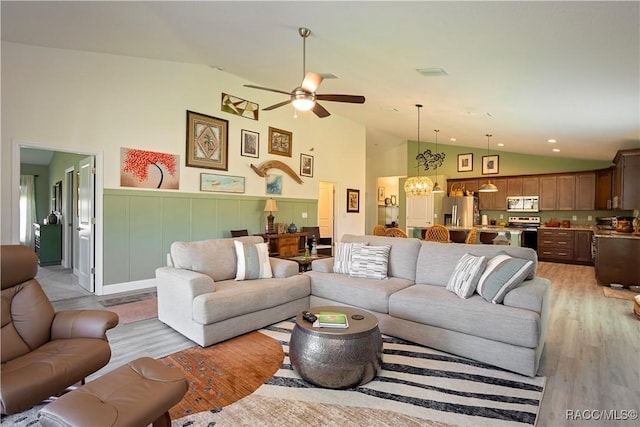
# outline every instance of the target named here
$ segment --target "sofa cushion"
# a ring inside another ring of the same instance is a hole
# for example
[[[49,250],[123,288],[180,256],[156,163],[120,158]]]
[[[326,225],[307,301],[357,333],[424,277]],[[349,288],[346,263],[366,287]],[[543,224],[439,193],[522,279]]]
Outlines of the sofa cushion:
[[[416,265],[418,254],[420,250],[420,240],[413,238],[398,238],[381,236],[345,234],[341,241],[346,242],[357,242],[361,243],[368,242],[368,245],[377,246],[389,245],[391,248],[389,253],[388,272],[388,277],[396,277],[414,281],[416,277]]]
[[[362,246],[356,245],[352,251],[352,258],[350,274],[351,277],[375,279],[387,279],[388,261],[390,246]]]
[[[216,282],[224,280],[234,279],[236,275],[236,255],[234,245],[234,240],[255,244],[264,242],[263,238],[259,236],[245,236],[243,237],[224,239],[212,239],[200,241],[188,242],[183,242],[179,241],[172,243],[170,251],[173,264],[176,268],[186,269],[202,273],[208,275]]]
[[[488,261],[487,266],[478,283],[477,290],[480,295],[486,300],[496,304],[502,303],[505,296],[508,292],[522,283],[528,275],[533,266],[533,261],[510,257],[507,253],[502,252],[497,255]]]
[[[458,261],[466,253],[471,252],[477,256],[486,256],[488,259],[495,256],[502,250],[511,256],[533,261],[533,267],[529,272],[527,279],[534,279],[537,266],[537,253],[533,249],[521,247],[497,245],[490,245],[444,244],[436,242],[423,241],[421,247],[417,262],[415,282],[419,284],[425,284],[436,285],[445,287],[454,271]],[[390,270],[394,266],[390,264]]]
[[[269,251],[266,243],[250,244],[246,244],[240,241],[234,241],[237,260],[237,271],[235,281],[245,280],[262,279],[273,277],[269,259]]]
[[[475,256],[467,253],[460,258],[452,275],[447,284],[446,289],[457,294],[460,298],[469,298],[475,291],[479,280],[486,266],[486,257],[482,256]]]
[[[539,314],[533,311],[496,304],[489,303],[477,293],[464,301],[441,286],[423,285],[415,285],[399,291],[390,296],[389,303],[389,315],[402,319],[455,331],[492,340],[523,347],[534,348],[538,345],[542,326]]]
[[[351,270],[352,256],[353,246],[359,246],[366,245],[366,242],[362,243],[355,243],[339,242],[336,248],[336,253],[334,259],[333,272],[341,274],[349,274]]]

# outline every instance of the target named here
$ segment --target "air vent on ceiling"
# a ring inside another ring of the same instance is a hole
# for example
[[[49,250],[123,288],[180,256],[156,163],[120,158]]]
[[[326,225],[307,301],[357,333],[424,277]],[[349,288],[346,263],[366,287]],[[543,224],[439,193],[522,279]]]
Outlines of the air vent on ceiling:
[[[421,75],[430,77],[433,76],[445,76],[449,74],[443,68],[439,67],[430,67],[432,68],[427,68],[417,69],[417,70]]]

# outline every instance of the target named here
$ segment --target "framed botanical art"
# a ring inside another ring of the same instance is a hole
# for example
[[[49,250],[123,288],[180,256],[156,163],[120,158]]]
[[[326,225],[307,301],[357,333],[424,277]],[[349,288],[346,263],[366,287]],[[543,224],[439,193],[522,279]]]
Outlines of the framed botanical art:
[[[279,129],[273,127],[269,127],[269,146],[268,151],[270,154],[274,154],[291,157],[292,155],[292,132],[287,131]]]
[[[228,121],[214,117],[190,111],[187,111],[187,125],[186,158],[185,165],[189,167],[196,167],[223,170],[228,170]]]
[[[202,173],[201,172],[200,191],[215,192],[238,193],[245,193],[245,177],[214,174]]]
[[[314,161],[313,156],[300,153],[300,176],[313,177]]]
[[[348,213],[353,212],[359,212],[359,195],[360,191],[356,189],[347,189],[347,211]]]
[[[489,156],[482,156],[482,175],[493,174],[499,174],[499,155],[491,155]]]
[[[460,154],[457,156],[458,162],[457,170],[458,172],[462,172],[473,171],[473,153],[467,153],[465,154]]]
[[[257,158],[259,157],[259,133],[243,129],[241,131],[241,155],[243,156]]]

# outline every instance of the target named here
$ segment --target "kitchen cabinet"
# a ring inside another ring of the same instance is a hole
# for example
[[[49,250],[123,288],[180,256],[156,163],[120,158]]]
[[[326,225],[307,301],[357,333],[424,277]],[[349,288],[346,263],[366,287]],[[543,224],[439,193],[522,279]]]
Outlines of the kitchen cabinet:
[[[541,261],[561,262],[591,265],[593,263],[591,247],[592,235],[592,231],[588,230],[576,230],[557,228],[542,228],[538,230],[538,256]]]
[[[627,285],[636,285],[640,284],[640,265],[637,260],[637,254],[640,253],[640,238],[621,238],[595,235],[595,271],[598,284],[608,286],[612,283]]]
[[[580,263],[593,264],[592,243],[593,236],[593,232],[589,230],[574,230],[574,261]]]
[[[38,262],[40,266],[61,265],[62,246],[62,228],[61,224],[33,224],[35,243],[35,251],[38,257]]]
[[[556,193],[556,184],[557,178],[553,175],[549,176],[539,177],[539,208],[542,212],[542,210],[557,210]]]
[[[613,187],[613,168],[608,168],[596,171],[595,170],[596,180],[595,210],[611,210],[613,207],[612,201]]]
[[[455,186],[456,189],[461,189],[464,191],[473,191],[475,194],[478,190],[479,186],[479,179],[452,179],[448,181],[448,189],[447,194],[450,194],[452,186],[456,185]]]
[[[617,153],[614,159],[615,167],[613,201],[613,208],[627,210],[636,209],[640,209],[640,149],[633,149],[631,150],[622,150]]]
[[[491,179],[491,182],[498,188],[498,192],[479,192],[479,210],[506,210],[507,208],[506,196],[507,192],[507,178],[499,178],[497,179]],[[484,184],[486,180],[479,180]]]
[[[527,176],[521,177],[507,178],[507,196],[539,196],[539,178],[534,176],[535,177]]]
[[[557,210],[575,210],[575,199],[576,179],[575,175],[559,175],[557,178],[556,188],[557,200]]]
[[[595,210],[596,182],[596,176],[595,172],[590,172],[588,173],[581,173],[576,175],[575,180],[575,201],[574,206],[575,210]]]

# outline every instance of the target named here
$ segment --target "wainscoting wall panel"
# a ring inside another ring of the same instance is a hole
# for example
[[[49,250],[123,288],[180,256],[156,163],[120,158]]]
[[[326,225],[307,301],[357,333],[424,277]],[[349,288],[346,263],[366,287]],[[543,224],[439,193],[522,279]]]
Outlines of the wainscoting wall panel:
[[[230,237],[230,229],[248,229],[249,234],[264,233],[267,213],[263,211],[267,197],[228,195],[140,190],[104,189],[104,202],[104,286],[155,278],[155,269],[166,264],[166,256],[173,241],[191,241]],[[298,199],[276,198],[278,209],[274,214],[276,223],[295,223],[297,227],[317,225],[318,202],[314,199]],[[302,218],[302,212],[307,212],[307,218]]]

